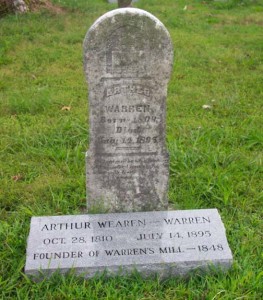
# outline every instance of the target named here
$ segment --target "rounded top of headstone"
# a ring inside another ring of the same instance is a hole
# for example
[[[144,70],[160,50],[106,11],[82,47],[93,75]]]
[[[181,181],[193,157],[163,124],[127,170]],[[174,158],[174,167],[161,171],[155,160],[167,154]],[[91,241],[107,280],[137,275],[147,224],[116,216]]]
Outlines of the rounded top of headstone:
[[[145,17],[150,19],[154,22],[156,23],[156,29],[163,29],[167,34],[169,37],[169,33],[163,24],[160,20],[150,13],[144,10],[136,8],[127,7],[125,8],[121,8],[110,11],[106,13],[97,19],[90,28],[87,34],[88,35],[90,31],[96,30],[97,27],[101,24],[108,19],[113,19],[112,23],[114,23],[114,17],[120,15],[131,15]]]
[[[116,76],[127,77],[136,76],[141,77],[154,77],[158,82],[158,77],[161,83],[166,84],[170,77],[173,61],[173,48],[170,36],[164,25],[154,16],[148,12],[135,8],[119,8],[108,12],[95,21],[87,33],[84,42],[84,67],[88,82],[93,81],[95,74],[104,74],[103,76],[108,78]],[[95,70],[94,77],[88,70]]]

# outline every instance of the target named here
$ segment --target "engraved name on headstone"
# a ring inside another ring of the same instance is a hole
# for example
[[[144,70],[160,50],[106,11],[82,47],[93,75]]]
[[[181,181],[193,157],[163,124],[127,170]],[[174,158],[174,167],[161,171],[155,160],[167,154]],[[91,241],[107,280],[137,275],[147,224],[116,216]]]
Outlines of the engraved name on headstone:
[[[86,158],[87,174],[87,200],[88,210],[99,209],[104,212],[117,212],[163,210],[167,209],[167,200],[166,196],[169,174],[168,167],[169,161],[165,143],[167,85],[171,74],[173,57],[172,43],[168,32],[162,23],[152,15],[142,10],[131,8],[122,8],[107,13],[97,20],[89,30],[84,41],[84,67],[89,90],[90,130],[90,143]]]
[[[27,254],[25,273],[34,277],[38,277],[40,272],[44,275],[49,275],[59,269],[62,274],[74,267],[76,273],[88,278],[94,276],[96,272],[102,272],[106,269],[113,274],[119,273],[121,268],[124,274],[131,272],[135,268],[143,275],[157,274],[162,277],[177,275],[183,275],[192,270],[198,268],[206,269],[210,266],[218,266],[224,269],[230,268],[232,261],[232,254],[225,235],[225,228],[216,209],[199,210],[154,212],[123,213],[92,215],[41,217],[32,217],[28,241]]]

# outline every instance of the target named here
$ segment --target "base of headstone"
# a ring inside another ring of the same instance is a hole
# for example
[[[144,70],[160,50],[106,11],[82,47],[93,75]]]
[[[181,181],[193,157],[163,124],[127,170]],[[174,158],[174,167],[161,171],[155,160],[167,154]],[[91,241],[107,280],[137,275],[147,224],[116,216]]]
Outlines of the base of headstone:
[[[224,226],[217,209],[151,212],[87,215],[36,217],[32,217],[27,249],[25,273],[37,280],[43,276],[49,276],[56,271],[65,273],[74,268],[74,274],[89,278],[98,273],[106,271],[111,275],[118,274],[129,274],[135,269],[144,276],[158,275],[162,278],[171,276],[184,275],[195,269],[207,269],[216,267],[225,270],[231,266],[233,258],[226,238]]]

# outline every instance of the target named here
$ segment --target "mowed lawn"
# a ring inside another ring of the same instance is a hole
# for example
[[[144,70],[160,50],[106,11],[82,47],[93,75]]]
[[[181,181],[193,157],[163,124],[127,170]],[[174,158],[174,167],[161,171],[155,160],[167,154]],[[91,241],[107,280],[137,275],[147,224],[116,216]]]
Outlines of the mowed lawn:
[[[65,277],[56,275],[39,283],[34,283],[24,275],[26,244],[31,216],[74,214],[84,213],[86,205],[85,176],[85,151],[89,148],[87,87],[83,73],[82,56],[82,43],[87,30],[96,19],[104,13],[116,7],[105,0],[57,0],[24,15],[7,15],[0,18],[0,220],[0,299],[181,299],[263,299],[263,211],[262,170],[263,128],[262,108],[263,104],[263,0],[206,0],[139,0],[134,6],[148,11],[160,19],[169,30],[174,46],[174,68],[168,91],[167,108],[167,145],[170,155],[170,174],[169,197],[170,205],[176,209],[218,208],[226,228],[227,237],[234,256],[234,266],[226,273],[217,272],[192,274],[186,278],[173,278],[161,281],[157,278],[144,279],[135,273],[129,277],[108,278],[104,276],[86,281],[71,274]]]

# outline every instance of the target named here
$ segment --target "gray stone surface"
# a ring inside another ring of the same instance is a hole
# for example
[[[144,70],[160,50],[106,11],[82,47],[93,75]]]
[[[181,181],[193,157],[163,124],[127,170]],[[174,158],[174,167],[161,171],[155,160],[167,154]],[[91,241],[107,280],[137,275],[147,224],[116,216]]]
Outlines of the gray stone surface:
[[[117,0],[108,0],[109,3],[116,3],[119,1]],[[139,0],[133,0],[130,2],[136,2]],[[125,1],[130,1],[128,0],[122,0]]]
[[[183,275],[196,268],[207,269],[211,266],[218,266],[224,269],[230,268],[232,261],[232,255],[225,234],[224,226],[216,209],[197,210],[129,213],[113,214],[40,217],[32,217],[28,241],[27,254],[25,273],[33,276],[36,280],[39,276],[39,272],[45,275],[50,275],[58,269],[62,274],[74,268],[76,273],[87,278],[94,276],[96,272],[101,272],[107,269],[110,274],[120,273],[125,274],[137,269],[144,276],[155,274],[164,277],[175,275]]]
[[[24,13],[28,11],[28,7],[24,0],[13,0],[13,4],[15,12],[18,13]]]
[[[89,30],[84,41],[84,67],[89,90],[90,130],[90,143],[87,155],[87,202],[89,211],[112,212],[146,211],[167,209],[167,200],[166,196],[169,175],[168,168],[169,160],[165,144],[166,108],[167,85],[171,74],[173,58],[173,51],[170,36],[163,24],[152,15],[142,10],[131,8],[122,8],[107,13],[97,20]]]
[[[118,7],[121,8],[127,7],[131,7],[132,1],[133,0],[118,0]]]

